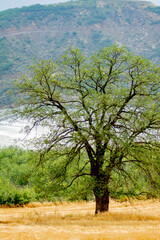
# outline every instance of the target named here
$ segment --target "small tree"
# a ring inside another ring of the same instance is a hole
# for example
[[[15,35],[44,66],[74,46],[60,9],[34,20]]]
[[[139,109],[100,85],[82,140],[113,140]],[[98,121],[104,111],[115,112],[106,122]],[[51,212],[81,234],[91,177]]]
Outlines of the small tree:
[[[58,63],[50,60],[45,61],[41,61],[31,67],[28,75],[23,76],[16,84],[17,92],[23,94],[23,99],[20,99],[20,108],[16,110],[18,116],[33,120],[33,125],[30,130],[34,127],[41,124],[47,127],[47,134],[41,138],[38,144],[40,153],[40,162],[46,158],[50,158],[53,149],[55,156],[66,156],[63,169],[61,165],[61,174],[65,174],[70,164],[74,161],[81,162],[81,156],[85,154],[86,160],[79,164],[78,171],[75,171],[72,182],[79,177],[87,175],[91,177],[93,185],[93,192],[95,196],[96,204],[96,213],[101,212],[108,211],[109,207],[109,185],[112,178],[113,174],[122,175],[126,181],[131,178],[127,170],[126,165],[135,165],[143,171],[155,187],[154,177],[158,178],[160,173],[156,165],[156,161],[149,152],[160,148],[159,139],[160,117],[160,68],[149,61],[128,52],[125,47],[114,46],[103,49],[89,59],[83,55],[78,49],[69,49],[62,57]]]

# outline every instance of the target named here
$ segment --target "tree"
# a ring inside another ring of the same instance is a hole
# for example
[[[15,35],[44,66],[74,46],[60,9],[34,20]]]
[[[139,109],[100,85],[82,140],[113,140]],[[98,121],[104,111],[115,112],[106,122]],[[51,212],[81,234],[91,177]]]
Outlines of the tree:
[[[64,158],[64,165],[60,167],[61,175],[65,175],[69,166],[73,161],[77,161],[80,167],[75,172],[69,187],[74,180],[82,176],[90,176],[96,201],[96,213],[101,212],[108,211],[109,207],[109,186],[114,174],[122,175],[126,182],[129,179],[135,182],[128,173],[126,166],[130,166],[135,165],[142,170],[155,188],[157,183],[155,179],[159,178],[160,174],[156,164],[159,161],[151,156],[150,152],[157,153],[160,146],[159,141],[160,115],[160,84],[159,80],[160,74],[160,68],[149,61],[128,52],[125,47],[115,45],[108,48],[103,49],[89,59],[77,49],[69,49],[58,62],[50,60],[44,61],[40,61],[31,67],[27,75],[21,77],[16,84],[16,90],[24,96],[20,100],[20,107],[16,111],[18,116],[33,120],[33,125],[29,130],[41,124],[46,127],[47,135],[42,137],[38,143],[40,155],[39,163],[50,158],[53,153],[56,159],[60,156]],[[83,154],[83,162],[80,161]]]

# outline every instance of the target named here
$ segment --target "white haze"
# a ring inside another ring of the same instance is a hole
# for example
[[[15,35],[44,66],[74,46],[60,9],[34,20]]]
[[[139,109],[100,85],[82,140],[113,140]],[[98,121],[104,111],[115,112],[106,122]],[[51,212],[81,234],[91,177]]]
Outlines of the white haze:
[[[150,2],[158,6],[160,6],[160,0],[141,0],[143,1]]]
[[[0,0],[0,11],[7,10],[5,9],[18,8],[16,7],[20,8],[24,6],[28,6],[38,4],[44,5],[45,4],[53,4],[62,2],[66,2],[70,0]]]
[[[7,117],[6,118],[5,111],[6,110],[0,110],[0,148],[5,147],[7,147],[11,145],[18,146],[23,148],[27,148],[28,146],[28,140],[31,140],[38,137],[41,137],[44,132],[47,129],[41,127],[35,128],[27,135],[25,129],[26,126],[31,125],[27,120],[22,120],[20,119],[14,120],[12,115],[10,115]]]

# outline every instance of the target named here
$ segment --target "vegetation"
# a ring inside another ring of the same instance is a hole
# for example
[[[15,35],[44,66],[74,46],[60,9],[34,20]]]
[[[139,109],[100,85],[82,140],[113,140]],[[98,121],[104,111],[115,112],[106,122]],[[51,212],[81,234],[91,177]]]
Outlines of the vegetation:
[[[33,188],[34,187],[29,186],[29,183],[26,177],[29,172],[30,172],[31,168],[28,161],[30,153],[22,150],[11,147],[7,149],[1,149],[0,154],[0,205],[4,204],[13,205],[11,204],[18,205],[22,205],[30,202],[35,200],[35,192]]]
[[[79,0],[77,1],[70,1],[65,3],[43,6],[38,4],[31,6],[6,10],[0,12],[0,31],[1,35],[0,44],[0,68],[1,80],[0,107],[8,106],[14,103],[14,98],[11,99],[7,94],[8,89],[12,88],[11,83],[13,79],[19,76],[21,72],[25,72],[28,66],[32,64],[34,58],[41,59],[58,58],[68,46],[72,45],[85,51],[88,56],[102,48],[110,46],[117,42],[128,47],[133,52],[143,55],[154,62],[159,63],[159,30],[158,26],[159,22],[159,7],[150,7],[146,2],[135,2],[127,0],[106,0],[100,1],[86,0],[88,1]],[[152,26],[154,23],[154,29]],[[134,34],[132,31],[134,28]],[[147,34],[149,28],[149,34]]]
[[[43,204],[37,203],[28,204],[26,208],[16,209],[9,209],[0,208],[0,213],[2,217],[1,223],[1,235],[2,239],[13,239],[13,237],[17,240],[24,239],[22,240],[34,239],[36,234],[36,238],[49,240],[53,239],[60,240],[78,239],[82,240],[109,240],[124,240],[128,239],[133,240],[156,240],[160,238],[159,224],[160,218],[160,202],[156,200],[134,201],[121,204],[117,201],[111,200],[111,213],[94,215],[94,202],[82,202],[67,203],[63,202],[62,204],[44,203]]]
[[[149,11],[153,12],[159,15],[160,15],[160,7],[159,6],[155,7],[149,7],[151,6],[148,7]]]
[[[118,189],[119,193],[124,190],[123,185],[130,188],[130,182],[136,186],[137,177],[140,171],[143,179],[154,189],[159,189],[159,153],[160,147],[158,138],[160,122],[160,104],[159,94],[160,84],[159,80],[160,74],[160,68],[149,61],[128,52],[125,47],[121,48],[116,45],[113,46],[103,49],[89,59],[77,49],[70,49],[64,54],[59,62],[49,61],[41,61],[31,66],[28,75],[24,75],[17,81],[15,86],[17,93],[22,94],[22,98],[19,101],[19,108],[15,109],[16,116],[33,120],[33,125],[28,131],[39,125],[45,126],[47,134],[40,138],[35,144],[39,150],[38,151],[40,156],[37,160],[38,164],[49,161],[53,162],[53,168],[51,167],[52,176],[55,181],[57,186],[61,187],[64,181],[65,188],[71,186],[78,178],[86,176],[89,180],[84,180],[85,184],[89,184],[94,194],[96,202],[96,213],[109,210],[109,195],[111,192],[111,186],[114,190]],[[116,188],[120,185],[122,188]],[[139,169],[137,173],[135,169]]]
[[[88,201],[93,200],[92,185],[90,180],[86,175],[82,178],[75,181],[69,189],[65,187],[71,182],[71,178],[75,171],[76,166],[70,166],[69,173],[65,178],[64,182],[60,184],[55,177],[59,171],[59,167],[62,163],[60,158],[56,163],[51,159],[41,165],[37,166],[35,159],[34,152],[30,151],[27,151],[13,147],[0,149],[0,205],[6,204],[9,206],[15,205],[19,206],[27,203],[36,201],[43,202],[47,201],[55,202],[74,201],[81,200]],[[117,179],[116,174],[113,175],[113,180],[110,185],[110,195],[113,199],[117,199],[123,202],[132,198],[155,198],[159,197],[160,192],[155,191],[154,187],[150,185],[146,177],[137,167],[133,168],[129,168],[128,171],[131,177],[136,179],[136,185],[132,181],[128,181],[127,187],[123,179]]]
[[[9,54],[8,49],[9,51],[7,44],[7,40],[4,36],[4,38],[1,38],[0,41],[0,53],[1,57],[0,62],[0,72],[2,75],[2,72],[7,71],[12,67],[12,63],[13,62],[9,61]]]

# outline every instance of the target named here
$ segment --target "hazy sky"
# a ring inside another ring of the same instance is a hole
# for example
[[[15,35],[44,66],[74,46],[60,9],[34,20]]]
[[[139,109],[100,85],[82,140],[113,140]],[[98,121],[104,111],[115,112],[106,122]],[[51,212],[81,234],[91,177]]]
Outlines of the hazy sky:
[[[52,4],[60,2],[66,2],[70,0],[0,0],[0,11],[2,11],[6,9],[19,7],[19,8],[23,6],[27,6],[37,4]]]
[[[153,3],[159,6],[160,6],[160,0],[142,0],[144,1],[148,1]]]
[[[66,2],[71,0],[0,0],[0,11],[11,8],[26,6],[37,4],[52,4],[60,2]],[[153,3],[155,3],[155,4],[160,6],[160,0],[147,0]]]

